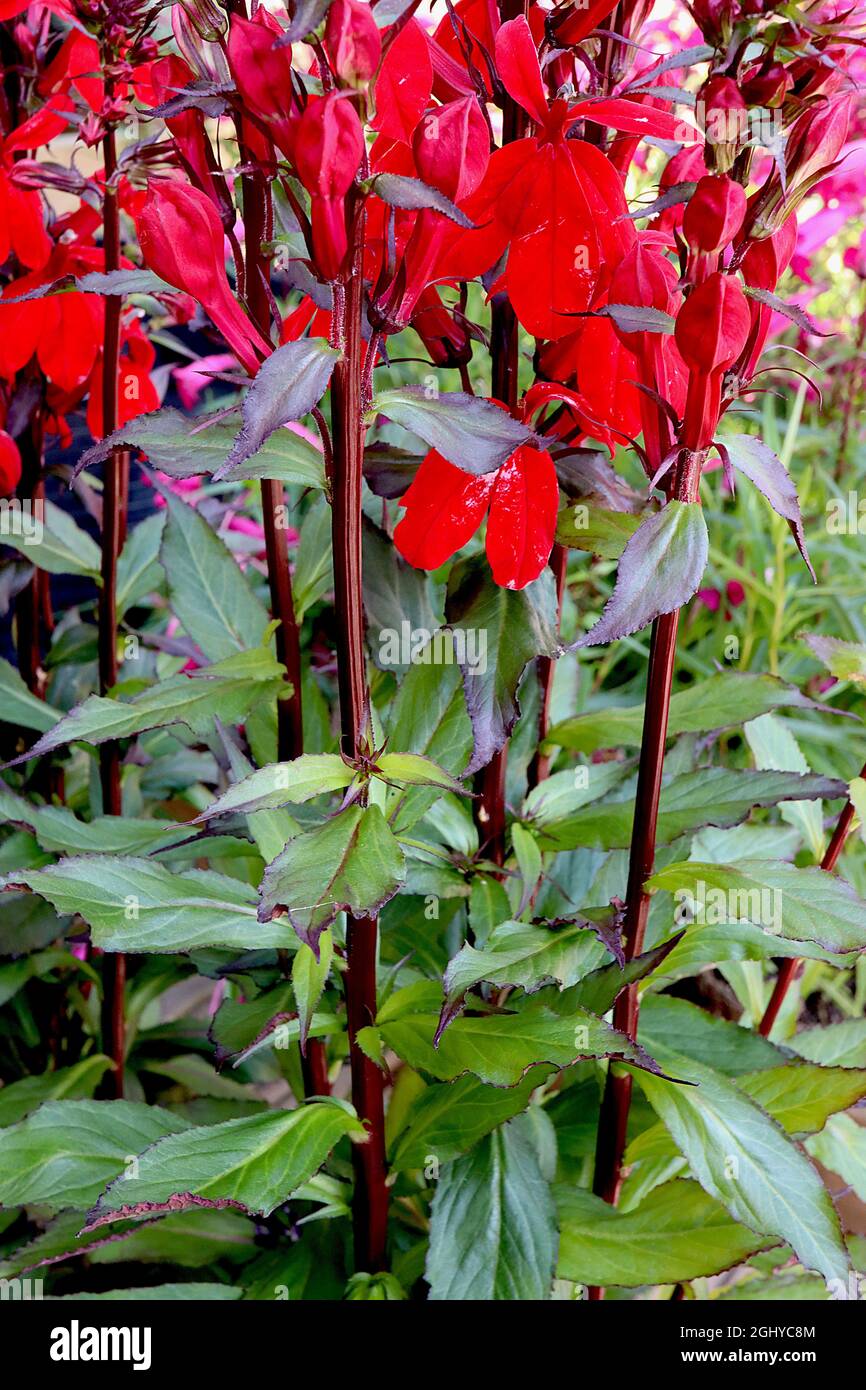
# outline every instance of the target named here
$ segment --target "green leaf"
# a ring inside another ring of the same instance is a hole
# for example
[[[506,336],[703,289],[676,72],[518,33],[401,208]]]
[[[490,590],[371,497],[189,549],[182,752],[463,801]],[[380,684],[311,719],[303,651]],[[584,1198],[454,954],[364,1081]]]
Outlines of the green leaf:
[[[815,1169],[782,1128],[731,1080],[680,1053],[668,1049],[650,1029],[641,1033],[652,1046],[658,1062],[678,1077],[696,1084],[676,1086],[661,1078],[642,1072],[637,1077],[651,1105],[667,1128],[703,1188],[725,1206],[733,1218],[765,1237],[776,1237],[790,1244],[803,1264],[829,1278],[847,1278],[849,1263],[833,1204]]]
[[[472,746],[471,727],[467,714],[459,670],[456,664],[440,666],[421,663],[410,667],[400,682],[391,715],[388,747],[392,753],[405,751],[430,758],[453,775],[462,774]],[[405,833],[441,798],[437,788],[415,787],[403,792],[391,791],[386,799],[386,814],[396,834]]]
[[[78,913],[91,926],[93,944],[105,951],[150,952],[180,952],[205,947],[223,947],[244,950],[293,945],[295,937],[289,926],[280,922],[263,925],[257,921],[255,892],[245,884],[212,871],[191,870],[179,875],[148,859],[85,856],[66,859],[41,869],[20,871],[7,875],[2,885],[23,883],[45,898],[61,913]]]
[[[171,1135],[141,1152],[131,1173],[109,1184],[88,1218],[88,1230],[126,1217],[141,1216],[199,1206],[231,1207],[267,1216],[290,1197],[292,1193],[318,1171],[337,1142],[347,1134],[362,1140],[366,1133],[350,1104],[328,1097],[292,1110],[277,1110]]]
[[[664,844],[702,826],[730,827],[744,820],[754,807],[771,807],[782,801],[844,797],[846,789],[844,783],[835,779],[808,774],[780,771],[741,770],[713,767],[686,773],[667,782],[663,788],[657,827],[657,842]],[[547,849],[574,849],[580,846],[606,850],[630,847],[634,813],[633,796],[583,806],[560,821],[551,820],[538,830],[541,847]]]
[[[221,410],[212,416],[191,417],[175,408],[166,408],[134,418],[86,451],[76,465],[76,473],[107,458],[113,449],[120,446],[141,450],[153,467],[176,479],[213,473],[225,463],[241,424],[241,415],[235,412],[227,418]],[[269,438],[255,455],[237,468],[224,481],[229,482],[264,477],[303,487],[325,488],[324,467],[321,453],[306,440],[288,430],[281,430]]]
[[[483,1139],[471,1153],[444,1167],[437,1181],[431,1209],[430,1240],[425,1273],[432,1301],[544,1300],[548,1297],[556,1255],[555,1211],[549,1186],[544,1179],[529,1129],[515,1120]]]
[[[856,643],[810,633],[802,633],[803,639],[815,656],[838,681],[851,681],[858,685],[866,683],[866,644]]]
[[[159,557],[162,535],[165,523],[165,515],[161,512],[147,518],[131,530],[118,559],[116,600],[118,616],[122,616],[129,609],[148,596],[162,584],[164,575]]]
[[[189,674],[177,675],[145,690],[128,701],[92,695],[65,715],[24,754],[13,760],[11,765],[43,755],[69,743],[80,741],[95,745],[178,723],[186,724],[195,734],[210,734],[217,718],[228,724],[240,722],[253,707],[282,689],[284,669],[264,647],[239,653]]]
[[[170,1302],[185,1301],[233,1301],[242,1298],[243,1290],[240,1286],[228,1284],[191,1281],[180,1283],[169,1283],[132,1288],[128,1287],[108,1291],[49,1296],[54,1301],[128,1301],[133,1303],[164,1301]]]
[[[324,395],[340,353],[323,340],[303,338],[280,345],[260,366],[243,399],[242,408],[243,425],[226,460],[214,473],[214,481],[219,481],[257,453],[267,439],[283,425],[300,420],[314,408]]]
[[[167,578],[172,608],[189,637],[199,646],[209,660],[216,662],[262,643],[269,621],[265,607],[252,591],[248,581],[224,543],[196,510],[167,491],[165,497],[168,513],[161,549],[161,559]]]
[[[325,595],[333,586],[332,559],[331,509],[325,496],[317,496],[300,524],[300,541],[296,552],[293,580],[293,596],[296,618],[299,624],[307,611]]]
[[[767,714],[744,724],[744,733],[757,767],[764,769],[788,770],[805,774],[812,771],[796,740],[782,721],[773,714]],[[801,833],[816,862],[820,862],[824,849],[823,808],[819,800],[817,804],[805,801],[779,807],[781,817]]]
[[[805,563],[816,583],[815,573],[808,555],[797,491],[782,460],[756,435],[724,435],[716,445],[722,457],[727,459],[755,485],[766,498],[776,513],[786,520]],[[759,299],[768,292],[750,287],[746,292]],[[781,303],[770,295],[777,309]]]
[[[84,576],[97,579],[100,575],[101,559],[99,547],[85,531],[78,526],[71,516],[53,503],[46,500],[42,505],[44,510],[39,525],[35,515],[18,535],[17,528],[7,523],[2,532],[2,542],[19,551],[30,563],[52,574]]]
[[[422,386],[406,386],[380,392],[372,403],[370,418],[381,415],[411,432],[453,464],[476,476],[494,471],[521,445],[536,438],[532,430],[486,399],[457,392],[428,394]]]
[[[16,668],[0,657],[0,716],[3,722],[15,727],[42,732],[49,730],[62,716],[61,712],[31,693]]]
[[[710,1014],[685,1000],[662,995],[653,995],[644,999],[641,1008],[641,1040],[652,1038],[652,1047],[657,1042],[667,1048],[733,1078],[777,1068],[785,1062],[785,1053],[762,1036],[725,1019]]]
[[[718,925],[728,921],[747,920],[772,935],[794,941],[815,943],[827,951],[838,954],[866,949],[866,906],[848,883],[817,867],[800,868],[776,861],[745,860],[735,868],[709,863],[679,863],[670,865],[646,881],[650,893],[661,889],[682,895],[680,901],[692,901],[696,920]]]
[[[337,754],[304,754],[289,762],[271,764],[252,772],[235,783],[196,817],[196,822],[206,821],[218,816],[234,812],[246,815],[287,805],[301,804],[318,795],[343,790],[353,781],[353,770]]]
[[[109,1058],[101,1054],[94,1054],[70,1066],[35,1076],[27,1076],[0,1089],[0,1127],[5,1127],[16,1123],[45,1102],[51,1100],[90,1098],[103,1075],[112,1065]]]
[[[855,1104],[866,1094],[866,1071],[844,1067],[827,1067],[802,1061],[738,1078],[738,1084],[778,1121],[788,1133],[800,1135],[814,1133],[822,1129],[830,1116]]]
[[[776,1243],[732,1219],[723,1205],[704,1192],[697,1183],[677,1179],[654,1189],[637,1208],[621,1211],[581,1188],[561,1186],[554,1190],[561,1229],[557,1277],[588,1285],[637,1287],[643,1285],[676,1283],[717,1274],[744,1261],[751,1255]]]
[[[591,505],[587,502],[579,501],[571,504],[560,512],[557,520],[556,539],[559,544],[608,559],[619,559],[627,543],[641,524],[642,518],[629,512],[617,511]]]
[[[486,765],[508,738],[518,717],[517,688],[527,664],[540,655],[555,656],[559,650],[556,632],[556,599],[552,573],[546,569],[538,579],[517,592],[495,585],[483,557],[475,557],[456,563],[450,573],[445,615],[458,643],[466,648],[461,655],[459,644],[457,650],[464,681],[464,692],[474,737],[474,752],[465,773],[473,772]]]
[[[850,1116],[842,1114],[831,1117],[821,1133],[809,1139],[806,1144],[809,1153],[826,1168],[835,1173],[852,1189],[861,1202],[866,1201],[866,1130]]]
[[[105,1184],[120,1174],[131,1157],[159,1139],[188,1129],[183,1118],[157,1107],[123,1101],[58,1100],[45,1103],[30,1117],[0,1133],[0,1206],[36,1205],[52,1213],[68,1208],[85,1209],[98,1197]]]
[[[603,644],[642,629],[659,616],[679,609],[697,590],[705,569],[708,553],[708,535],[702,508],[698,503],[684,503],[673,500],[667,503],[659,513],[644,520],[628,541],[620,559],[615,588],[597,624],[574,644],[578,648]]]
[[[375,662],[382,669],[403,672],[420,657],[422,648],[429,637],[440,629],[442,622],[441,586],[435,585],[429,574],[408,564],[400,555],[390,537],[365,516],[363,530],[363,590],[368,646]]]
[[[302,1052],[306,1050],[306,1041],[316,1006],[321,996],[330,971],[333,955],[333,943],[330,931],[324,930],[318,940],[318,960],[310,947],[302,941],[293,961],[292,981],[299,1017],[299,1036]]]
[[[431,759],[420,754],[392,752],[380,755],[376,761],[376,765],[383,779],[401,786],[428,786],[460,795],[469,795],[468,789],[448,772]]]
[[[286,1021],[293,1016],[294,992],[287,981],[263,992],[254,998],[242,1000],[223,999],[211,1023],[208,1036],[216,1048],[216,1061],[220,1063],[245,1051],[263,1035],[267,1035],[281,1021]]]
[[[836,1065],[855,1068],[866,1068],[866,1018],[857,1018],[821,1027],[810,1028],[785,1041],[785,1046],[804,1058],[827,1066]]]
[[[747,673],[725,672],[698,682],[672,696],[669,709],[668,737],[683,733],[705,733],[741,725],[762,714],[781,707],[821,709],[828,713],[827,707],[816,704],[794,687],[772,676]],[[583,714],[557,724],[550,731],[546,743],[587,753],[608,747],[640,745],[645,707],[641,704],[624,708],[608,707]]]
[[[484,1084],[471,1076],[464,1076],[452,1082],[427,1086],[411,1105],[404,1126],[394,1142],[390,1165],[394,1172],[423,1168],[434,1158],[440,1164],[456,1158],[470,1149],[487,1134],[525,1109],[535,1088],[540,1085],[549,1073],[534,1067],[529,1075],[514,1087],[505,1089]]]
[[[622,966],[616,961],[593,970],[557,1001],[556,1009],[564,1011],[575,1003],[595,1014],[602,1015],[607,1012],[624,986],[645,979],[675,949],[682,937],[682,932],[667,941],[633,958]]]
[[[479,982],[486,981],[497,986],[515,985],[531,993],[552,980],[564,988],[574,984],[596,965],[598,940],[591,923],[585,918],[579,916],[567,925],[551,928],[510,920],[497,925],[481,950],[466,942],[450,961],[445,973],[446,1011],[461,1000],[466,992]]]
[[[634,1061],[637,1066],[655,1066],[645,1052],[597,1017],[578,1007],[563,1018],[549,1008],[543,996],[535,996],[511,1013],[495,1013],[480,1017],[461,1017],[452,1022],[435,1047],[433,1041],[438,1024],[433,999],[431,1012],[412,1012],[395,1018],[394,1011],[400,996],[395,996],[379,1014],[375,1028],[360,1030],[359,1039],[375,1052],[377,1038],[415,1069],[447,1082],[468,1072],[489,1084],[505,1087],[515,1086],[531,1068],[546,1064],[563,1069],[581,1058],[615,1056]]]
[[[320,932],[344,909],[357,917],[372,917],[398,890],[406,877],[403,853],[378,807],[352,805],[317,827],[297,835],[265,870],[260,892],[259,920],[267,922],[283,909],[301,939],[314,948]]]
[[[596,801],[618,786],[633,770],[632,765],[611,761],[596,764],[576,766],[553,774],[539,783],[529,791],[523,803],[522,816],[540,835],[550,825],[557,825],[585,806]]]

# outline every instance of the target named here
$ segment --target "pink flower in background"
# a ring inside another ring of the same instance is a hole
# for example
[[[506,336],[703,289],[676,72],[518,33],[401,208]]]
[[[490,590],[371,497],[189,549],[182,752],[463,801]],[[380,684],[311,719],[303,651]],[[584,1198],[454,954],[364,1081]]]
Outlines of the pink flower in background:
[[[194,409],[202,393],[214,381],[210,373],[236,371],[238,367],[237,359],[231,353],[219,353],[205,356],[172,370],[172,374],[183,408],[190,411]]]

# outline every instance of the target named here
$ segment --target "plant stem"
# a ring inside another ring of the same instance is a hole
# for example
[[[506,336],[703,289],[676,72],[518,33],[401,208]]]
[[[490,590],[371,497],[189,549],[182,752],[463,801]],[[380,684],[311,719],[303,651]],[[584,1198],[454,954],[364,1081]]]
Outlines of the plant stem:
[[[335,309],[342,321],[335,326],[335,338],[342,343],[342,355],[335,367],[331,387],[331,433],[333,442],[332,525],[338,681],[343,751],[349,757],[357,756],[365,731],[368,709],[362,580],[362,485],[364,434],[362,388],[363,354],[362,341],[364,213],[362,207],[355,214],[350,269],[342,279],[342,293],[335,296]],[[355,918],[347,914],[346,957],[346,991],[352,1094],[355,1107],[368,1132],[368,1142],[354,1146],[353,1224],[356,1271],[375,1272],[385,1269],[388,1207],[384,1134],[384,1087],[381,1069],[364,1054],[357,1041],[359,1030],[374,1023],[377,1010],[377,984],[378,926],[376,918]]]
[[[116,591],[118,558],[126,526],[125,503],[129,454],[122,449],[113,449],[108,459],[104,477],[98,655],[100,694],[104,696],[115,686],[118,676]],[[115,1098],[123,1097],[125,1040],[124,999],[126,976],[126,955],[119,951],[103,958],[102,1045],[115,1067],[106,1077],[106,1088]],[[118,385],[122,297],[105,296],[102,378],[103,436],[110,435],[118,425]],[[116,271],[120,264],[120,228],[117,190],[114,180],[117,162],[115,129],[109,126],[103,140],[105,179],[103,211],[104,272]],[[101,744],[99,756],[103,814],[121,816],[122,806],[119,744],[113,741]],[[112,82],[106,77],[106,99],[110,101]]]
[[[285,524],[286,504],[283,484],[276,480],[261,479],[262,512],[272,616],[280,621],[276,633],[277,657],[286,670],[291,692],[277,701],[277,754],[279,762],[289,761],[303,754],[303,720],[300,633],[295,610]],[[269,210],[269,190],[263,174],[256,169],[242,176],[246,281],[247,298],[252,318],[266,339],[270,339],[271,313],[267,284],[269,267],[261,249],[268,232]],[[324,1039],[309,1039],[301,1061],[306,1097],[330,1094],[326,1047]],[[253,162],[243,143],[243,121],[239,135],[245,165]]]
[[[766,1038],[770,1035],[790,987],[802,970],[803,962],[802,958],[790,957],[780,963],[773,991],[759,1026],[759,1033]],[[827,872],[833,871],[842,852],[854,818],[855,810],[852,800],[848,799],[840,815],[829,843],[821,861],[820,868]],[[866,763],[858,776],[866,779]]]

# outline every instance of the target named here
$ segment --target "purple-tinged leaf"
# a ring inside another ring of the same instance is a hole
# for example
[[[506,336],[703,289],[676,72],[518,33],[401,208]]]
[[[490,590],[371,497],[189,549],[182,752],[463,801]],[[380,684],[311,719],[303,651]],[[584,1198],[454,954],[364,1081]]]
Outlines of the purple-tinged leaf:
[[[327,389],[339,352],[322,340],[302,339],[282,345],[263,362],[251,384],[242,405],[243,426],[226,461],[213,475],[217,482],[258,451],[266,440],[281,426],[301,419],[317,405]]]
[[[813,579],[817,583],[815,573],[809,557],[804,534],[802,517],[795,486],[783,463],[767,445],[757,437],[748,435],[726,436],[723,441],[715,441],[715,446],[723,461],[727,458],[731,464],[751,480],[763,494],[776,512],[787,521],[800,552]]]
[[[422,386],[409,386],[382,391],[372,402],[370,417],[380,414],[414,434],[456,466],[478,477],[499,468],[518,447],[537,438],[531,428],[517,421],[490,401],[459,392],[428,395]]]
[[[622,304],[609,304],[590,315],[610,318],[623,333],[654,333],[670,335],[674,333],[675,325],[675,317],[661,310],[646,306]]]
[[[687,203],[693,194],[697,186],[696,182],[681,182],[674,185],[649,204],[645,204],[626,214],[616,219],[617,221],[628,220],[638,220],[645,217],[653,216],[669,208]]]
[[[577,648],[600,645],[642,629],[659,616],[677,610],[697,591],[706,565],[708,550],[707,529],[700,504],[671,501],[660,512],[644,521],[628,542],[621,557],[614,591],[595,627],[573,645]]]
[[[412,210],[429,209],[439,212],[465,229],[474,230],[475,225],[454,203],[438,190],[413,177],[383,172],[372,179],[371,191],[384,202],[395,208]]]
[[[791,320],[803,331],[814,336],[825,337],[836,336],[831,332],[826,332],[820,329],[811,317],[798,305],[785,301],[771,291],[746,285],[742,288],[747,296],[769,307]]]

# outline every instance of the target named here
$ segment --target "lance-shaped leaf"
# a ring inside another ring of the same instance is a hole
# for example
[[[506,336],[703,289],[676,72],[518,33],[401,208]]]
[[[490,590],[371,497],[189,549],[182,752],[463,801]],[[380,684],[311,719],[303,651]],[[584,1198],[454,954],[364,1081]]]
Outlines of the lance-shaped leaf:
[[[520,445],[535,440],[534,432],[488,400],[462,393],[444,393],[428,396],[423,387],[408,386],[384,391],[376,396],[370,411],[371,417],[382,415],[411,432],[453,464],[476,476],[495,471]]]
[[[351,784],[354,773],[337,754],[304,754],[289,762],[274,763],[252,772],[235,783],[195,818],[196,822],[206,821],[218,816],[233,813],[249,814],[293,804],[301,804],[318,795],[343,790]]]
[[[72,517],[55,504],[46,500],[40,504],[41,513],[14,510],[4,513],[2,543],[16,549],[33,565],[52,574],[98,577],[100,572],[100,549],[87,533],[79,527]]]
[[[554,1189],[560,1224],[560,1243],[557,1276],[589,1285],[635,1287],[640,1285],[677,1283],[717,1274],[778,1243],[771,1237],[764,1237],[730,1217],[724,1206],[692,1181],[675,1180],[653,1190],[637,1208],[622,1212],[584,1189],[563,1185]]]
[[[21,728],[43,732],[48,730],[62,717],[63,713],[31,693],[17,669],[4,659],[0,658],[0,716],[2,722]]]
[[[523,803],[522,816],[538,835],[549,825],[556,825],[584,807],[609,793],[633,771],[633,763],[603,762],[573,767],[551,775],[529,791]]]
[[[808,1140],[807,1146],[809,1153],[827,1168],[841,1177],[861,1201],[866,1201],[866,1130],[849,1115],[836,1115],[828,1121],[823,1131]]]
[[[801,868],[777,861],[743,860],[736,867],[695,862],[673,864],[655,874],[645,884],[651,893],[659,889],[688,896],[697,922],[717,925],[730,920],[750,922],[772,935],[791,941],[813,942],[826,951],[841,954],[866,950],[866,905],[848,883],[818,867]]]
[[[802,638],[816,657],[838,681],[852,681],[859,685],[866,684],[866,645],[811,633],[803,633]]]
[[[122,446],[140,450],[154,467],[174,478],[185,478],[214,473],[224,466],[242,423],[240,413],[191,417],[174,408],[166,408],[135,417],[85,451],[76,465],[75,473],[103,461],[114,448]],[[278,430],[268,438],[256,452],[226,475],[225,482],[254,478],[269,478],[305,487],[323,488],[325,484],[323,458],[313,444],[289,430]]]
[[[807,550],[800,507],[795,486],[782,460],[758,437],[747,435],[734,435],[715,442],[721,458],[728,460],[761,491],[777,514],[787,521],[803,559],[816,583],[817,579]]]
[[[380,755],[376,761],[376,766],[382,779],[402,787],[420,786],[431,787],[457,794],[470,795],[466,787],[432,759],[423,755],[412,753],[393,752]]]
[[[639,1032],[662,1066],[696,1085],[679,1087],[642,1071],[637,1077],[649,1101],[689,1163],[692,1172],[705,1190],[723,1204],[734,1219],[767,1238],[777,1238],[790,1244],[805,1267],[819,1271],[826,1279],[847,1278],[849,1261],[833,1204],[814,1167],[778,1124],[730,1079],[664,1045],[648,1025]]]
[[[123,1101],[58,1100],[45,1102],[34,1114],[0,1133],[0,1207],[34,1205],[53,1213],[67,1208],[86,1209],[96,1199],[106,1184],[121,1173],[131,1157],[163,1137],[186,1130],[189,1124],[179,1116],[159,1107]]]
[[[526,1108],[534,1090],[545,1079],[540,1069],[534,1068],[528,1076],[515,1087],[503,1088],[487,1085],[468,1075],[449,1083],[435,1083],[427,1086],[411,1104],[403,1127],[394,1141],[390,1165],[392,1171],[404,1171],[424,1167],[429,1155],[435,1153],[440,1163],[448,1162],[471,1149],[487,1134]]]
[[[63,860],[40,869],[17,870],[0,881],[2,887],[25,885],[52,903],[59,913],[77,913],[90,925],[93,944],[105,951],[174,953],[208,947],[225,947],[242,951],[294,945],[293,933],[287,923],[275,922],[264,925],[257,922],[255,891],[246,884],[210,870],[190,870],[180,875],[153,861],[131,857],[85,856]]]
[[[539,655],[555,656],[559,650],[556,629],[556,598],[552,575],[549,569],[522,590],[512,591],[495,585],[481,556],[458,563],[452,568],[446,602],[446,618],[455,635],[463,676],[464,692],[474,738],[474,750],[466,775],[486,765],[507,739],[520,713],[515,694],[527,664]]]
[[[811,700],[795,687],[772,676],[753,673],[724,672],[711,677],[673,695],[670,702],[668,736],[684,733],[706,733],[739,725],[777,708],[815,709],[828,713],[839,713],[827,706]],[[547,743],[588,753],[607,747],[640,745],[644,716],[644,705],[640,704],[622,708],[608,706],[561,722],[550,730]]]
[[[70,1066],[35,1076],[28,1076],[4,1086],[0,1092],[0,1127],[6,1127],[16,1123],[48,1100],[91,1098],[96,1087],[104,1074],[112,1065],[109,1057],[96,1053]]]
[[[13,764],[43,755],[67,744],[79,741],[97,745],[109,740],[131,737],[148,730],[183,722],[194,732],[202,735],[210,733],[217,717],[225,723],[238,723],[260,702],[282,691],[284,669],[267,650],[260,648],[244,652],[193,673],[172,677],[126,701],[93,695],[60,719],[28,752],[13,760]]]
[[[708,550],[708,534],[700,504],[670,501],[658,513],[644,521],[627,543],[620,559],[615,588],[598,623],[574,644],[577,648],[602,644],[640,630],[659,616],[679,609],[697,590],[706,565]]]
[[[357,917],[373,917],[398,890],[406,877],[404,854],[378,807],[351,805],[324,823],[293,838],[279,856],[266,869],[260,889],[259,920],[266,923],[283,910],[300,938],[317,951],[318,937],[323,928],[330,925],[342,909]]]
[[[468,1072],[489,1084],[505,1087],[515,1086],[529,1070],[546,1064],[562,1069],[583,1058],[613,1056],[634,1062],[638,1066],[657,1070],[656,1064],[645,1051],[591,1013],[577,1007],[566,1018],[553,1012],[542,995],[533,997],[512,1012],[456,1018],[435,1047],[433,1041],[438,1023],[436,986],[431,997],[428,990],[420,1000],[426,1011],[402,1012],[405,1005],[400,995],[394,996],[380,1012],[375,1026],[360,1031],[359,1040],[371,1056],[378,1057],[383,1043],[411,1066],[439,1080],[451,1080]]]
[[[483,981],[499,986],[516,985],[531,993],[553,980],[565,988],[576,983],[598,963],[599,943],[592,923],[579,915],[574,921],[560,927],[533,926],[513,919],[496,926],[482,950],[466,942],[449,963],[444,976],[445,998],[444,1013],[450,1016],[454,1007],[473,986]]]
[[[165,497],[168,515],[159,555],[167,577],[172,609],[186,632],[211,661],[219,661],[261,643],[268,625],[268,614],[231,552],[198,511],[167,491]]]
[[[300,339],[280,346],[261,365],[247,392],[242,405],[243,425],[227,459],[213,474],[217,482],[258,451],[266,440],[282,425],[302,419],[318,404],[327,389],[339,352],[322,340]]]
[[[641,525],[641,518],[629,512],[608,509],[577,502],[563,509],[559,514],[557,522],[556,539],[559,544],[608,559],[619,559],[627,543]]]
[[[330,971],[333,955],[333,944],[331,932],[326,929],[321,934],[318,941],[318,959],[307,943],[301,942],[293,960],[292,971],[292,982],[298,1011],[299,1031],[299,1040],[302,1054],[306,1055],[306,1043],[316,1006],[321,996]]]
[[[402,209],[432,209],[442,214],[465,229],[474,229],[474,224],[453,202],[437,189],[426,184],[417,178],[385,172],[375,176],[371,183],[371,192],[391,206]]]
[[[365,1130],[349,1103],[329,1097],[289,1110],[279,1110],[189,1130],[153,1144],[140,1154],[130,1172],[109,1185],[88,1217],[88,1230],[116,1220],[196,1207],[229,1207],[267,1216],[320,1168],[336,1143],[347,1134],[363,1142]]]
[[[648,977],[676,947],[683,938],[684,933],[680,932],[661,944],[633,958],[622,965],[618,960],[599,967],[588,974],[572,988],[562,994],[554,1004],[555,1011],[565,1014],[575,1003],[597,1015],[602,1015],[610,1009],[623,987]]]
[[[470,1154],[444,1166],[437,1181],[431,1210],[430,1237],[425,1273],[432,1301],[544,1300],[548,1297],[556,1257],[557,1237],[554,1205],[550,1188],[542,1173],[531,1128],[523,1118],[509,1123],[482,1140]]]
[[[648,306],[614,303],[594,312],[592,316],[610,318],[623,333],[650,333],[666,335],[674,334],[675,318],[664,311]]]
[[[786,1042],[786,1046],[804,1058],[818,1062],[825,1066],[836,1065],[854,1068],[866,1068],[866,1018],[857,1018],[821,1027],[811,1027],[797,1034]]]
[[[739,1077],[737,1084],[780,1122],[787,1133],[798,1135],[813,1134],[823,1129],[829,1117],[856,1104],[866,1095],[866,1070],[846,1067],[828,1067],[802,1061]]]
[[[207,1035],[216,1048],[216,1061],[220,1063],[245,1051],[261,1037],[270,1034],[280,1023],[293,1017],[294,996],[290,983],[284,982],[271,989],[264,990],[253,999],[224,999],[213,1017]]]
[[[666,843],[700,826],[730,827],[744,820],[753,807],[774,805],[785,800],[794,801],[844,797],[846,783],[818,775],[787,772],[708,768],[673,778],[663,789],[657,828],[658,843]],[[631,842],[634,808],[633,799],[590,803],[558,821],[549,821],[536,829],[542,848],[566,850],[583,846],[606,850],[628,847]]]

